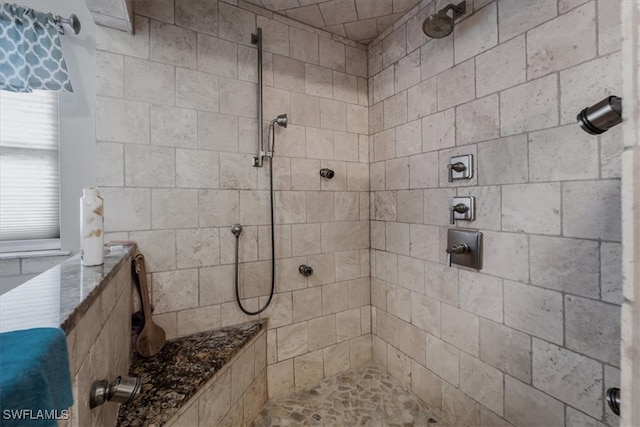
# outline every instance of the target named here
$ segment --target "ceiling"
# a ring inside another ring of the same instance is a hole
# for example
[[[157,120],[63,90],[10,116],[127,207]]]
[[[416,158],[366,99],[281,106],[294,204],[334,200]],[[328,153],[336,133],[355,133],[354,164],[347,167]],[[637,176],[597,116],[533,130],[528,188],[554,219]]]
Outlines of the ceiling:
[[[320,29],[366,44],[388,28],[406,12],[420,2],[420,0],[247,0],[257,5]]]

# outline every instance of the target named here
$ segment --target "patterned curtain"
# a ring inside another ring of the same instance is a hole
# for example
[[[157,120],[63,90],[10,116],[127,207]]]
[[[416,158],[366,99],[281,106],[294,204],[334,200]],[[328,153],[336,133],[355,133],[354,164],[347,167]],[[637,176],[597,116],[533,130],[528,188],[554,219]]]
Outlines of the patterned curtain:
[[[53,14],[39,12],[14,4],[0,3],[0,89],[15,92],[30,92],[34,90],[73,91],[62,52],[58,27]]]

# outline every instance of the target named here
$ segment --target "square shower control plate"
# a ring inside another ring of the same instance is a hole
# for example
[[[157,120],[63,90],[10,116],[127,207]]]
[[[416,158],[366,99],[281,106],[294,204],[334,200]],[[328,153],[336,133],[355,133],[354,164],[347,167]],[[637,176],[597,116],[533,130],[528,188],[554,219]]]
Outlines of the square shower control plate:
[[[447,238],[447,247],[449,248],[456,244],[463,243],[467,245],[469,249],[469,252],[457,254],[455,253],[451,254],[451,263],[479,270],[482,268],[482,233],[476,230],[460,229],[452,228],[454,229],[448,229]]]
[[[452,197],[452,206],[460,204],[464,204],[468,208],[466,212],[453,212],[454,220],[460,220],[471,221],[475,220],[475,197],[471,196],[467,197]]]
[[[470,155],[466,155],[451,157],[450,161],[450,165],[460,163],[464,164],[465,168],[463,171],[459,172],[452,170],[450,171],[452,180],[467,179],[471,179],[473,176],[473,155],[469,154]]]

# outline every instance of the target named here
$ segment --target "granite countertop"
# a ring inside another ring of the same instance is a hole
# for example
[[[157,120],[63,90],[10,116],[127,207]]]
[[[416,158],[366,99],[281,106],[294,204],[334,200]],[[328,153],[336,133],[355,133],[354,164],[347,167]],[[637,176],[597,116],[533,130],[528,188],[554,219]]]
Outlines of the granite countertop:
[[[131,257],[137,246],[133,244],[108,247],[105,250],[105,263],[100,266],[86,267],[81,265],[80,255],[75,256],[52,268],[6,293],[0,296],[0,332],[5,332],[40,327],[58,327],[69,333],[100,294],[105,286]]]
[[[248,342],[260,332],[265,320],[261,320],[184,337],[168,341],[160,352],[151,358],[144,358],[136,354],[133,355],[129,376],[140,378],[142,384],[140,392],[132,402],[120,407],[116,426],[161,426],[171,419],[179,410],[208,381]]]

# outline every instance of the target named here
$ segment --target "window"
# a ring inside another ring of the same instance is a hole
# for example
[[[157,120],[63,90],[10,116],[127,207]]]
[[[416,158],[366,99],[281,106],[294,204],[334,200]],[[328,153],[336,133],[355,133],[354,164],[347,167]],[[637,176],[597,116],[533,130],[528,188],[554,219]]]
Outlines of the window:
[[[16,93],[0,91],[0,252],[55,249],[60,249],[59,126],[58,93],[50,91],[38,91],[31,93]]]

